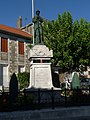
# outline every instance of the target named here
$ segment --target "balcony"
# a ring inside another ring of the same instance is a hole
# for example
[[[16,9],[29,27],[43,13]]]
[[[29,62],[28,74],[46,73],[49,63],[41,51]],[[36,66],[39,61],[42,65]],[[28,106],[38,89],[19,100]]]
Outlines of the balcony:
[[[6,52],[0,52],[0,59],[4,61],[8,61],[8,53]]]
[[[18,61],[19,63],[23,63],[24,65],[24,55],[19,54],[18,57]]]
[[[24,61],[25,61],[25,56],[24,55],[18,54],[18,56],[15,57],[15,56],[13,56],[11,55],[11,56],[9,56],[10,59],[10,61],[14,61],[14,62],[17,61],[17,59],[18,59],[18,62],[19,64],[24,64]],[[0,52],[0,59],[2,62],[8,62],[8,53],[7,52]],[[18,57],[18,58],[17,58]]]

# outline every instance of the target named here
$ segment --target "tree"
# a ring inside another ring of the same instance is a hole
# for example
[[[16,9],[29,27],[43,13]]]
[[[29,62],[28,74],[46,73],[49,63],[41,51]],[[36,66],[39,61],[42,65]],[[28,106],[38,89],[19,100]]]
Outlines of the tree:
[[[72,42],[72,48],[70,45],[72,53],[73,54],[71,54],[73,58],[74,64],[74,69],[75,67],[79,67],[80,64],[81,66],[81,64],[86,66],[89,65],[90,59],[90,23],[81,18],[80,21],[81,22],[75,21],[73,24],[73,42],[72,40],[73,44]]]
[[[54,65],[58,65],[63,71],[65,71],[79,67],[80,64],[88,65],[90,61],[90,28],[90,23],[84,20],[85,19],[80,19],[80,22],[76,20],[74,23],[71,15],[69,12],[64,12],[62,15],[62,16],[59,14],[57,19],[52,21],[45,21],[44,24],[43,28],[44,30],[44,42],[49,48],[53,50],[54,54],[54,56],[52,60],[52,64]]]
[[[44,41],[47,46],[51,49],[53,50],[54,54],[53,60],[52,61],[53,65],[59,65],[61,69],[62,68],[64,70],[68,69],[70,68],[68,67],[73,65],[72,56],[69,55],[70,50],[68,48],[68,43],[69,45],[72,39],[71,33],[72,31],[72,17],[68,11],[67,13],[65,12],[61,17],[59,13],[58,18],[57,20],[50,21],[52,22],[49,21],[44,24],[44,37],[45,37]]]

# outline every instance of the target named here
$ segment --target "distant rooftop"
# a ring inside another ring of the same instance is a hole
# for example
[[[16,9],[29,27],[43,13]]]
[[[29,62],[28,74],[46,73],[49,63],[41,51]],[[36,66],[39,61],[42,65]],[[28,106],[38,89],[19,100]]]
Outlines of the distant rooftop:
[[[23,38],[30,39],[32,38],[32,35],[28,33],[17,28],[10,27],[2,24],[0,24],[0,32],[7,34],[11,34],[15,36],[18,36]]]

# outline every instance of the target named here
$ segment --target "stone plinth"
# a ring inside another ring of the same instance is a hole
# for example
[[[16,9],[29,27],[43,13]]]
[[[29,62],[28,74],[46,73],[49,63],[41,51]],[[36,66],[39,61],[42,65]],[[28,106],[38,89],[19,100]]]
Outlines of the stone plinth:
[[[31,48],[29,53],[28,56],[29,59],[34,58],[43,58],[41,57],[45,58],[48,58],[49,59],[53,57],[53,51],[48,49],[49,48],[44,45],[35,45],[35,46]]]
[[[50,88],[49,89],[53,87],[52,82],[51,67],[50,59],[53,57],[53,53],[51,49],[50,51],[45,45],[36,45],[30,50],[29,55],[29,57],[28,55],[30,62],[30,83],[29,88],[33,88],[31,87],[36,88],[46,89]]]

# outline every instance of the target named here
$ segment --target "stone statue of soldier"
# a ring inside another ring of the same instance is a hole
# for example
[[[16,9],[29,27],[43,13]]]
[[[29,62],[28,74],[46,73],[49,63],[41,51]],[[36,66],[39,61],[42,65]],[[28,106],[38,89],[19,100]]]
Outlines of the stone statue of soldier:
[[[42,24],[43,20],[40,16],[40,11],[38,9],[36,12],[36,16],[34,17],[32,21],[33,21],[34,25],[34,43],[35,45],[42,44],[43,40],[43,35]]]

